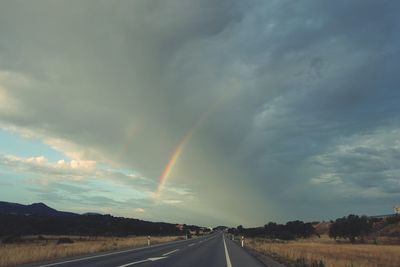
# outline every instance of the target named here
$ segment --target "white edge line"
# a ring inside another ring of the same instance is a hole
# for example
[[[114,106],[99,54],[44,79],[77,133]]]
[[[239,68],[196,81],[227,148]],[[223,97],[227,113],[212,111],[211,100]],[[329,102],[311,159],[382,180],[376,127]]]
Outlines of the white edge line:
[[[170,244],[179,243],[187,241],[188,240],[179,240],[177,241],[169,242],[158,244],[156,245],[143,247],[130,249],[121,251],[113,252],[92,256],[81,258],[74,259],[60,262],[51,263],[43,265],[38,265],[38,267],[46,267],[64,264],[67,263],[82,261],[84,260],[97,258],[107,256],[113,255],[130,252],[135,251],[143,250],[148,248],[152,248]]]
[[[225,251],[226,260],[227,264],[227,267],[232,267],[231,261],[229,255],[225,241],[224,234],[223,236],[223,240]]]
[[[175,249],[175,250],[162,254],[162,256],[167,256],[168,255],[176,252],[180,250],[179,249]]]
[[[131,250],[127,250],[115,252],[98,255],[87,257],[75,259],[59,262],[42,265],[38,266],[41,267],[45,267],[58,265],[68,263],[80,261],[90,259],[96,258],[113,255],[119,254],[136,250],[139,250],[137,249],[133,249]]]

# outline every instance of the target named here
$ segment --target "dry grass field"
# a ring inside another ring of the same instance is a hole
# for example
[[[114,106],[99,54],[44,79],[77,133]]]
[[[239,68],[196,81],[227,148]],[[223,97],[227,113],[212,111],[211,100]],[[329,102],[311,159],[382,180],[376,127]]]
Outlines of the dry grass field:
[[[128,237],[124,238],[112,237],[98,237],[94,238],[87,237],[69,236],[64,238],[72,239],[73,243],[67,244],[58,244],[58,240],[64,237],[56,236],[31,236],[22,238],[20,241],[12,244],[0,244],[0,266],[11,266],[30,262],[41,261],[64,257],[118,249],[140,247],[147,246],[147,237]],[[154,244],[182,239],[180,237],[151,237],[151,244]]]
[[[325,267],[396,267],[400,266],[400,245],[384,245],[362,244],[339,244],[323,236],[320,240],[316,239],[297,241],[292,241],[284,243],[276,243],[260,239],[248,239],[246,245],[260,253],[282,259],[290,262],[294,262],[299,259],[303,259],[309,264],[322,260]]]

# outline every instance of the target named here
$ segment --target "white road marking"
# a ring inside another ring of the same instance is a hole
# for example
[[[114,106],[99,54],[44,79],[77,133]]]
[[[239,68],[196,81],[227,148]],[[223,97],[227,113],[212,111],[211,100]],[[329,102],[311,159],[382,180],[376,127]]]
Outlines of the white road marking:
[[[162,254],[162,256],[167,256],[168,255],[176,252],[180,250],[179,249],[175,249],[175,250]]]
[[[38,266],[40,267],[46,267],[58,265],[68,263],[80,261],[84,260],[97,258],[107,256],[124,253],[136,250],[139,250],[137,249],[133,249],[131,250],[127,250],[115,252],[109,253],[93,256],[82,258],[70,260],[59,262],[43,265]]]
[[[194,243],[192,243],[187,246],[190,247],[196,244]]]
[[[133,265],[143,263],[149,261],[147,258],[146,260],[144,260],[133,262],[126,264],[118,266],[119,267],[124,267]]]
[[[229,255],[225,241],[225,239],[223,235],[223,240],[225,251],[226,260],[227,264],[227,267],[232,267],[231,261]]]
[[[164,256],[162,257],[156,257],[148,258],[149,261],[155,261],[160,260],[168,257]]]
[[[112,252],[98,255],[81,258],[74,259],[60,262],[51,263],[43,265],[37,266],[40,267],[46,267],[60,265],[62,264],[76,262],[91,259],[97,258],[124,253],[135,251],[144,250],[148,248],[153,248],[166,245],[177,243],[185,242],[187,240],[178,240],[180,241],[176,241],[165,243],[160,244],[149,246],[151,247],[144,247],[131,249],[120,251]]]
[[[120,267],[125,267],[133,265],[142,263],[150,261],[155,261],[160,260],[168,257],[152,257],[154,258],[149,258],[145,260],[138,261],[129,263],[123,265],[117,266]]]
[[[60,262],[51,263],[43,265],[37,266],[40,267],[47,267],[59,265],[69,263],[81,261],[91,259],[97,258],[124,253],[135,251],[143,250],[148,248],[150,247],[143,247],[141,248],[137,248],[120,251],[108,253],[92,256],[81,258],[74,259]],[[188,240],[180,240],[178,241],[171,242],[149,246],[152,247],[152,248],[169,244],[184,242]],[[208,238],[204,240],[204,241],[208,240]]]

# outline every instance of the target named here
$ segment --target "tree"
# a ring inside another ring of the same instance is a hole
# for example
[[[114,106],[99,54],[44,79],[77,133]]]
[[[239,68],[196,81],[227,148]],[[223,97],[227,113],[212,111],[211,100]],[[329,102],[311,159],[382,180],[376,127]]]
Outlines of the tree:
[[[236,228],[229,228],[228,231],[229,234],[233,234],[234,235],[238,233],[236,232],[238,232]]]
[[[340,238],[349,239],[353,244],[357,237],[363,239],[365,235],[366,235],[372,231],[372,224],[370,220],[365,216],[359,216],[350,214],[346,217],[340,218],[331,224],[329,231],[329,236],[334,239]]]
[[[292,221],[287,223],[286,226],[286,227],[288,231],[289,232],[297,238],[306,238],[316,234],[315,229],[312,225],[311,223],[305,223],[302,221],[296,220],[298,221]]]
[[[284,225],[271,222],[265,225],[264,228],[265,235],[270,238],[276,238],[280,239],[289,240],[297,238],[306,238],[311,236],[315,234],[315,230],[311,223],[305,223],[301,221],[290,221]]]

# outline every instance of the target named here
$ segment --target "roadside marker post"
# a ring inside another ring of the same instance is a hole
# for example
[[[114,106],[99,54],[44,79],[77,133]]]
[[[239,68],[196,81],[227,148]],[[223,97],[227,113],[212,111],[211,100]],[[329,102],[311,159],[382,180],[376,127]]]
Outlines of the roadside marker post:
[[[244,245],[244,236],[241,236],[241,246],[243,249]]]
[[[148,243],[147,241],[148,246],[150,246],[150,234],[148,237],[148,241],[147,239]]]

